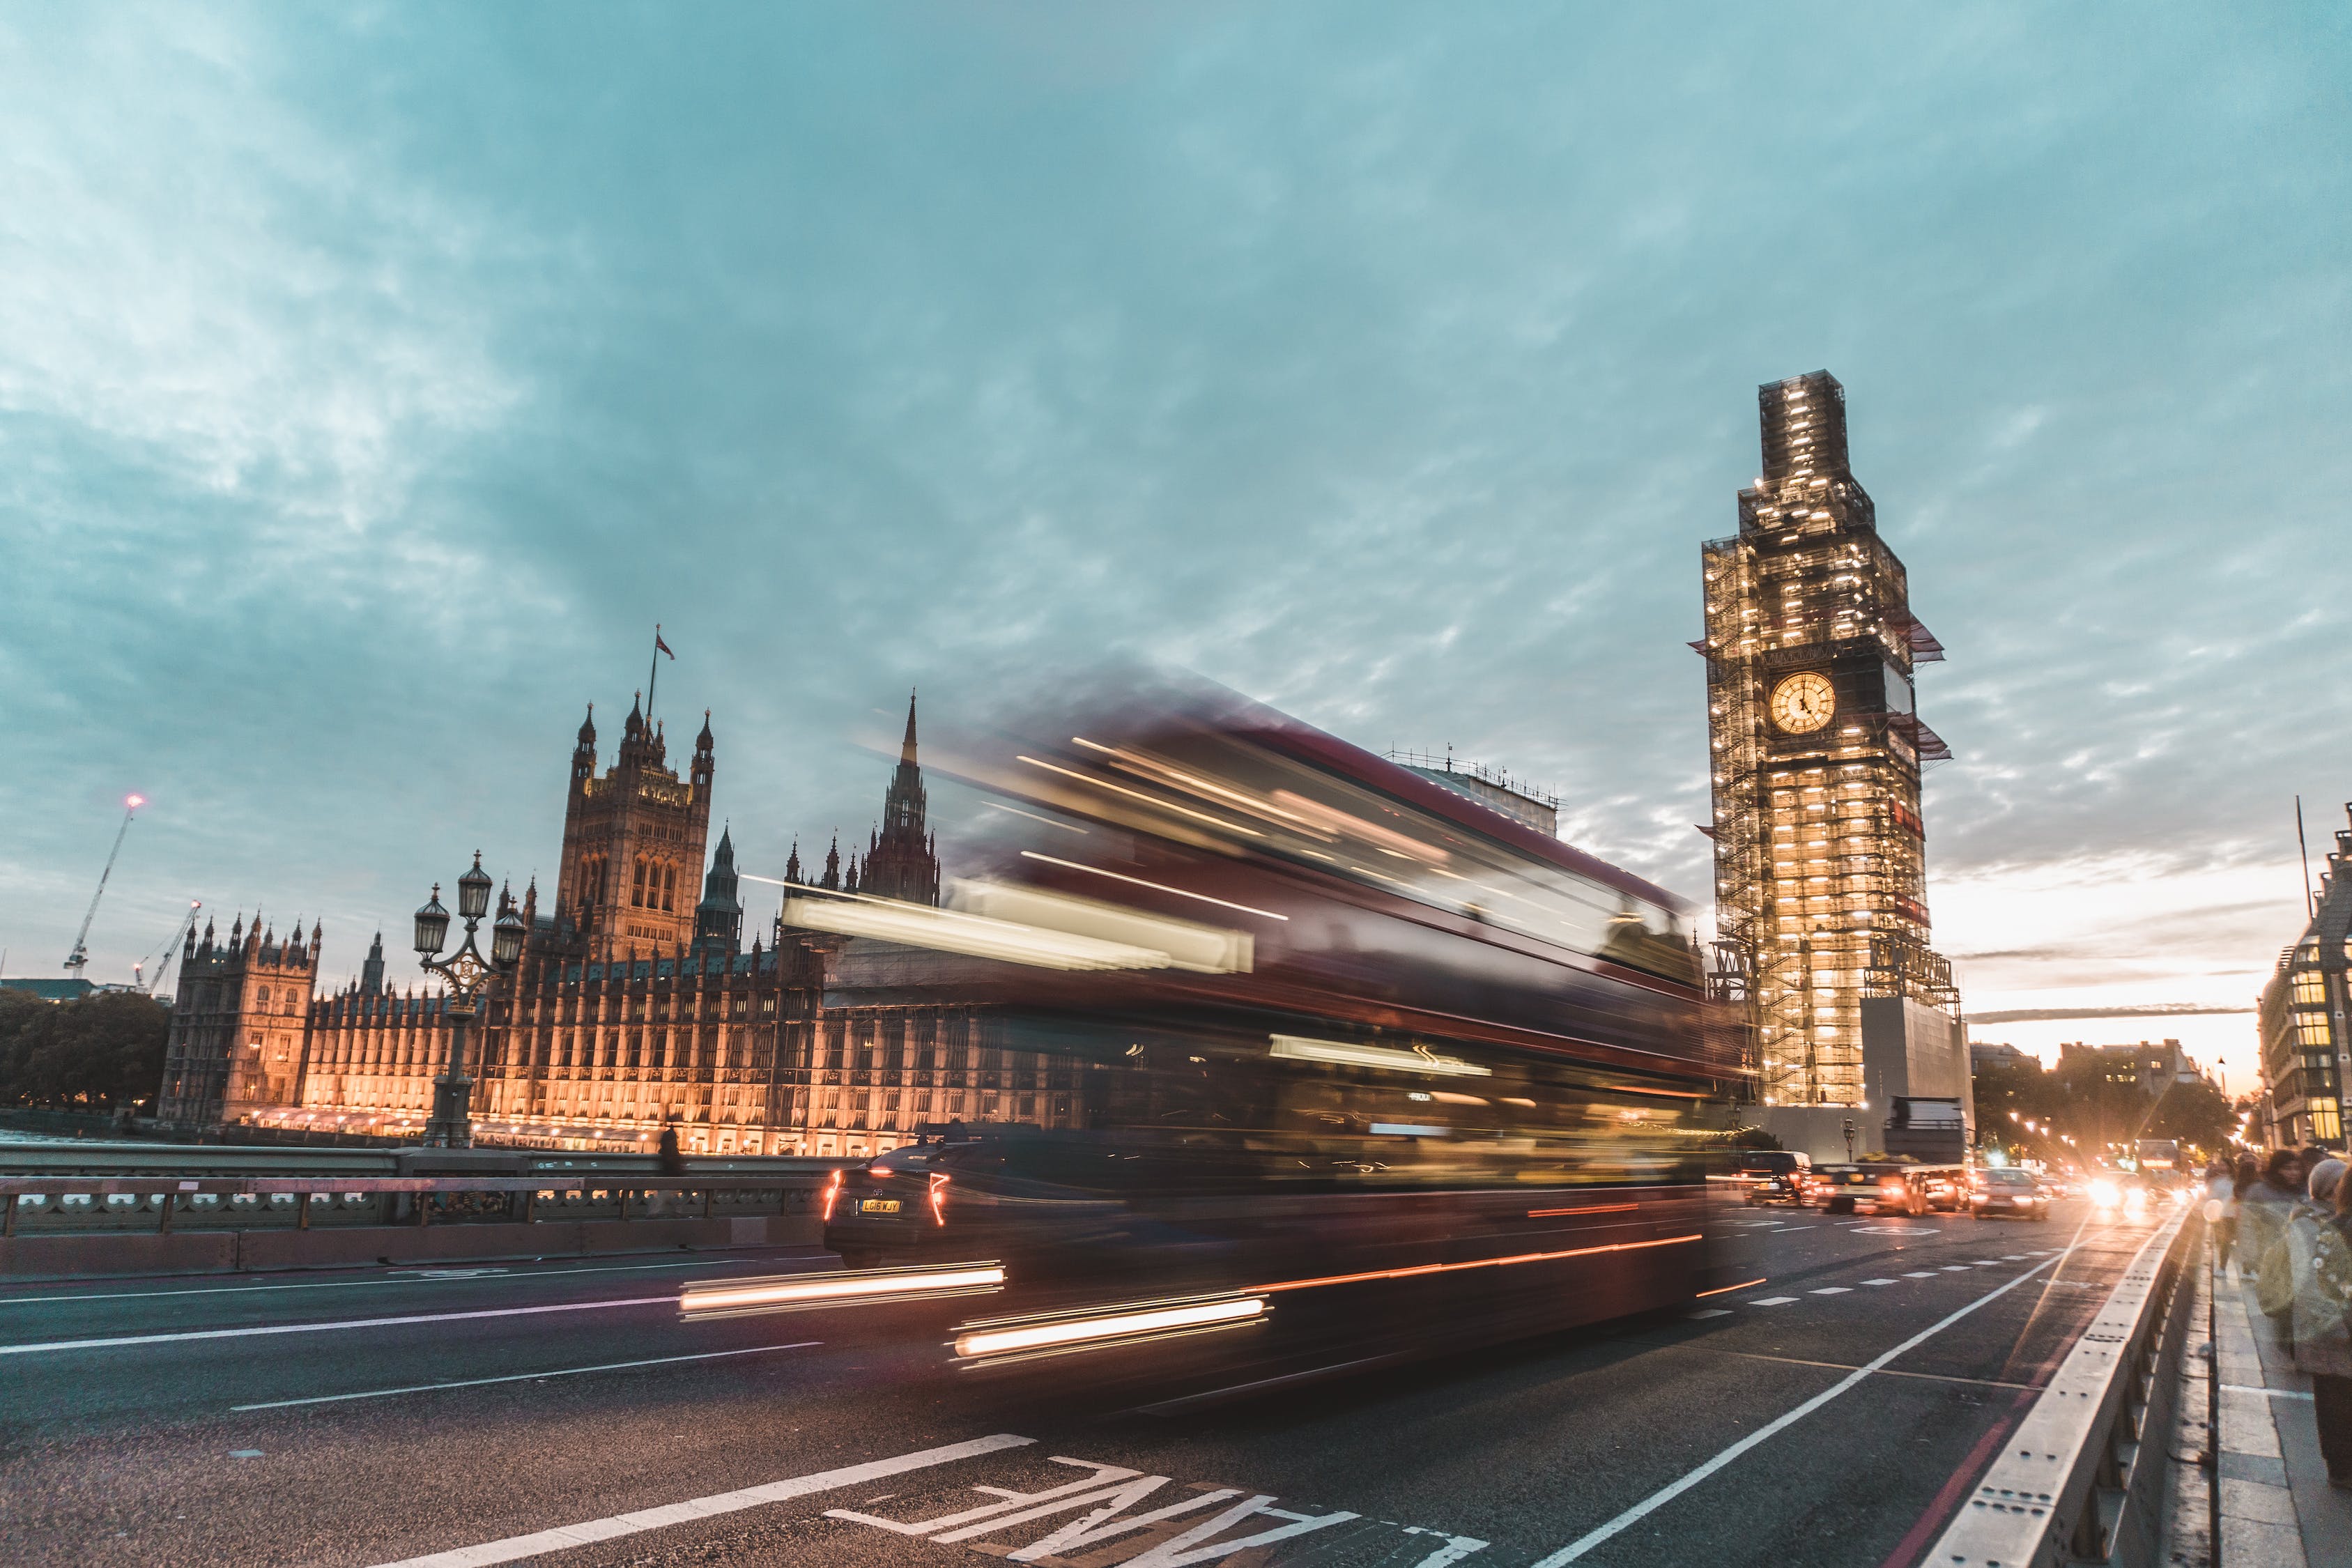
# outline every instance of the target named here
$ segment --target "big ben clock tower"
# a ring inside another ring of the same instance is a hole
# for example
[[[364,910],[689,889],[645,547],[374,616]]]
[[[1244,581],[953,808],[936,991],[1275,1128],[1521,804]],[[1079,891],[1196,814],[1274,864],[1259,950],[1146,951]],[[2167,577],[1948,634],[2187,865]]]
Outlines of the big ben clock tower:
[[[1924,891],[1920,765],[1950,753],[1914,711],[1914,668],[1942,657],[1940,646],[1910,614],[1905,567],[1876,532],[1873,502],[1849,470],[1843,388],[1826,370],[1759,387],[1763,472],[1740,494],[1738,534],[1703,545],[1707,672],[1718,934],[1748,994],[1759,1096],[1766,1106],[1863,1107],[1874,1094],[1945,1093],[1921,1080],[1946,1075],[1949,1042],[1959,1038],[1948,964],[1931,951]],[[1895,1068],[1865,1069],[1865,1016],[1893,1046]]]

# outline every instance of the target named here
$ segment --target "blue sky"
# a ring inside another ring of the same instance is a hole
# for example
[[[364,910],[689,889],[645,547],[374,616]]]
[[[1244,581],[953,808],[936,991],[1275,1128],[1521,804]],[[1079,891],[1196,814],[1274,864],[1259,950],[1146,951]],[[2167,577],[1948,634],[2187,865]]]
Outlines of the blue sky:
[[[891,727],[910,684],[942,715],[982,712],[1044,671],[1134,658],[1193,668],[1374,747],[1453,745],[1559,790],[1571,838],[1705,901],[1707,883],[1696,556],[1755,469],[1754,386],[1826,365],[1848,386],[1855,467],[1950,658],[1922,679],[1922,710],[1958,753],[1929,781],[1930,904],[1978,1008],[2245,1002],[2300,920],[2290,802],[2300,790],[2324,837],[2352,792],[2343,514],[2352,486],[2352,132],[2347,23],[2320,6],[48,6],[0,13],[0,921],[9,973],[56,973],[129,789],[151,795],[92,934],[93,978],[115,979],[164,935],[185,900],[324,919],[334,971],[479,847],[500,872],[552,874],[569,737],[591,700],[614,735],[659,620],[680,657],[663,669],[664,710],[689,734],[707,705],[720,740],[719,800],[750,869],[775,868],[790,841],[871,822],[887,768],[856,742]],[[2016,1026],[2020,1041],[2178,1033],[2211,1051],[2250,1037],[2228,1019]]]

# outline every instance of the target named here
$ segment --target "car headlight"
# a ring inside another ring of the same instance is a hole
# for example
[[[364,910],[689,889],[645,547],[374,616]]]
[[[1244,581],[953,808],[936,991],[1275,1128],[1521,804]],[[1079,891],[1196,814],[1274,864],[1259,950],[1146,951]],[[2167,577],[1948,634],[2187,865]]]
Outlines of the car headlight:
[[[2115,1208],[2123,1202],[2122,1191],[2115,1182],[2102,1179],[2090,1184],[2089,1195],[2095,1205],[2102,1208]]]
[[[2146,1208],[2147,1201],[2147,1194],[2145,1189],[2135,1186],[2125,1194],[2125,1205],[2127,1210],[2136,1212]]]

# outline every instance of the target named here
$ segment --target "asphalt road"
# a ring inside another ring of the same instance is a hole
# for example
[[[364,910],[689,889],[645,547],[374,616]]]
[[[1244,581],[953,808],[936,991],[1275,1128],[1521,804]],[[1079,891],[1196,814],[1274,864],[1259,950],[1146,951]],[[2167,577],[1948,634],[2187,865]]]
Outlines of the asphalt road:
[[[1011,1384],[980,1384],[942,1371],[942,1331],[971,1305],[929,1303],[681,1322],[674,1306],[681,1281],[776,1271],[778,1259],[669,1257],[507,1267],[0,1288],[0,1556],[15,1564],[436,1563],[904,1565],[968,1563],[972,1554],[1103,1568],[1496,1564],[1911,1564],[2149,1231],[2066,1203],[2044,1224],[1739,1210],[1734,1221],[1759,1244],[1765,1281],[1681,1312],[1154,1413],[1091,1394],[1078,1357]]]

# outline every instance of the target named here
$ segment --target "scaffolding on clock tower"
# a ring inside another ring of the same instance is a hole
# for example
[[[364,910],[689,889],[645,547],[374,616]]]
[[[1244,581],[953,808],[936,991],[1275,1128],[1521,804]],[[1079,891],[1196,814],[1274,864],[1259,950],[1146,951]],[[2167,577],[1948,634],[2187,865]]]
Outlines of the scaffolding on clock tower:
[[[1860,1105],[1864,1100],[1860,1003],[1867,996],[1908,996],[1950,1012],[1958,1006],[1948,963],[1932,951],[1925,893],[1920,769],[1951,753],[1916,714],[1912,680],[1916,665],[1942,658],[1941,646],[1910,613],[1906,569],[1876,532],[1874,504],[1849,469],[1843,388],[1826,370],[1759,387],[1763,472],[1739,497],[1739,532],[1702,545],[1706,637],[1691,645],[1706,658],[1718,949],[1710,988],[1746,1012],[1760,1100],[1768,1105]]]

